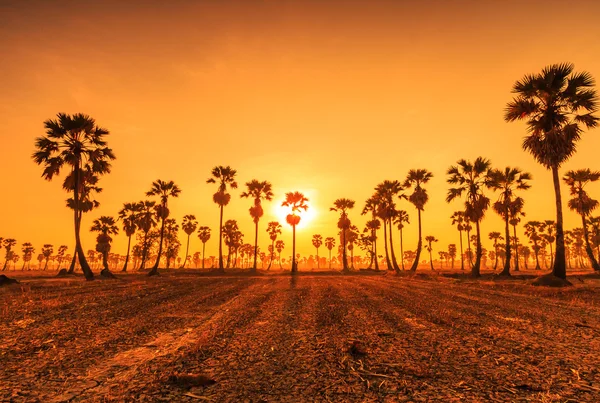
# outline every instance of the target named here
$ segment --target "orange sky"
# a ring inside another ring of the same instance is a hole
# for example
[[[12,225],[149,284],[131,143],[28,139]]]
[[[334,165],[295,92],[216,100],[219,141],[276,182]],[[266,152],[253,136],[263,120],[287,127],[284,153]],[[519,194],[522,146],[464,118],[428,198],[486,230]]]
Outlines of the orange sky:
[[[336,214],[328,210],[336,198],[345,197],[358,201],[350,216],[361,229],[365,221],[359,211],[376,184],[385,179],[404,179],[409,168],[427,168],[436,175],[428,187],[431,199],[423,216],[424,235],[434,234],[444,247],[459,240],[447,217],[463,205],[444,203],[447,188],[445,170],[459,158],[473,159],[480,155],[490,158],[495,167],[518,166],[534,174],[533,188],[525,194],[528,219],[555,219],[551,176],[520,148],[525,124],[503,122],[503,111],[514,81],[549,64],[568,61],[600,80],[600,3],[593,1],[564,2],[538,1],[188,1],[152,2],[0,1],[0,173],[1,193],[0,236],[33,242],[39,252],[42,243],[74,245],[71,212],[65,208],[61,181],[45,182],[31,158],[35,137],[44,134],[43,121],[61,112],[89,114],[112,132],[108,139],[117,156],[112,174],[102,179],[101,208],[84,217],[85,230],[98,215],[116,215],[123,202],[141,200],[154,179],[173,180],[182,188],[181,198],[171,201],[172,218],[194,213],[202,224],[217,230],[218,209],[211,199],[216,186],[205,184],[213,165],[230,165],[238,170],[240,185],[253,178],[272,181],[278,202],[288,190],[306,191],[316,218],[298,233],[299,253],[312,253],[311,234],[335,235]],[[596,168],[600,139],[597,130],[585,134],[577,154],[563,169]],[[238,219],[247,242],[252,242],[252,222],[248,214],[249,201],[235,191],[224,217]],[[491,210],[482,225],[482,231],[502,230],[501,221]],[[417,225],[407,227],[405,249],[415,249]],[[261,223],[260,237],[266,241],[266,222],[276,217],[272,203]],[[117,237],[112,251],[125,253],[125,235]],[[83,249],[94,249],[94,235],[84,232]],[[566,211],[567,228],[579,225],[576,215]],[[398,205],[416,219],[416,210],[406,201]],[[216,254],[216,237],[207,243],[207,255]],[[291,249],[291,231],[286,226],[283,238]],[[190,252],[200,250],[200,242],[194,235]],[[589,189],[600,198],[600,184]]]

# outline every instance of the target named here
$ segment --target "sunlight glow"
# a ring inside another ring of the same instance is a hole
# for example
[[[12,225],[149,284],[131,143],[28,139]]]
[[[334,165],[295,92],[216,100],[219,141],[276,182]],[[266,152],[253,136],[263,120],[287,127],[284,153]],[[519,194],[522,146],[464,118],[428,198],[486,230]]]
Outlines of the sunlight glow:
[[[306,192],[302,191],[309,199],[308,206],[309,206],[307,211],[302,211],[295,213],[301,217],[300,222],[296,227],[298,231],[298,229],[303,229],[309,227],[318,215],[318,212],[314,204],[311,199],[310,195]],[[273,202],[273,213],[279,223],[285,228],[291,228],[286,219],[287,215],[291,213],[291,207],[285,207],[281,205],[286,198],[282,197]]]

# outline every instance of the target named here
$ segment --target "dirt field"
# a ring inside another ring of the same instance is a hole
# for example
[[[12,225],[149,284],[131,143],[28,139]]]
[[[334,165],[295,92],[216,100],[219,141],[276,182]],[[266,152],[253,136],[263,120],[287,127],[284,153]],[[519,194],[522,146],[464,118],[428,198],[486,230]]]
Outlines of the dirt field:
[[[80,278],[62,279],[27,277],[19,284],[0,288],[0,401],[23,402],[111,401],[304,402],[489,401],[600,402],[600,289],[593,279],[567,289],[548,289],[529,286],[523,281],[468,281],[432,276],[403,277],[387,276],[304,276],[212,277],[169,273],[156,278],[128,274],[117,280],[84,281]],[[204,386],[196,384],[197,378],[186,379],[185,374],[202,375],[216,383]]]

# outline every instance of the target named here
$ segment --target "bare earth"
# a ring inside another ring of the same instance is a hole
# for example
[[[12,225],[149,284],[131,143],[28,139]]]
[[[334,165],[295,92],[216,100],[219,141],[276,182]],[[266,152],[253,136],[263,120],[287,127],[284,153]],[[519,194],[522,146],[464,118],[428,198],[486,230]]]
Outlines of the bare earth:
[[[533,288],[524,281],[467,281],[434,276],[303,276],[211,277],[172,272],[156,278],[128,274],[117,280],[84,281],[80,278],[20,277],[21,283],[0,288],[0,401],[21,402],[120,401],[237,402],[308,402],[485,401],[600,402],[600,286],[595,279],[587,279],[568,289]],[[186,374],[204,376],[217,382],[206,387],[180,377]],[[349,347],[356,340],[356,349],[350,352]]]

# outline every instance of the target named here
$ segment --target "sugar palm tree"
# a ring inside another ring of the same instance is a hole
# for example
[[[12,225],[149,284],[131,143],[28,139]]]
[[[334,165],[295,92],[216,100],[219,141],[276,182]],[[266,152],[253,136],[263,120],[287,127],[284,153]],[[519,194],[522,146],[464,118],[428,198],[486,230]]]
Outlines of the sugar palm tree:
[[[352,209],[356,201],[344,198],[334,200],[334,207],[330,207],[330,211],[340,212],[340,217],[337,225],[340,230],[341,235],[342,251],[342,272],[348,272],[349,270],[347,258],[347,232],[351,226],[351,222],[348,216],[348,210]]]
[[[462,232],[465,228],[464,227],[466,219],[463,211],[455,211],[450,218],[452,221],[452,225],[456,225],[457,229],[459,232],[460,248],[461,266],[461,270],[464,271],[464,260],[463,243]]]
[[[318,268],[319,270],[320,268],[319,249],[322,245],[323,243],[323,239],[322,235],[318,234],[314,234],[312,239],[312,243],[313,245],[316,249],[316,257]]]
[[[523,148],[532,154],[538,163],[552,171],[557,215],[556,222],[556,243],[554,263],[552,275],[566,280],[566,263],[564,239],[562,204],[560,185],[559,168],[576,152],[576,144],[580,140],[584,127],[588,129],[598,126],[598,117],[594,115],[598,109],[598,101],[593,77],[587,72],[574,72],[574,64],[564,63],[545,67],[540,74],[527,75],[514,84],[512,92],[517,95],[506,106],[505,121],[526,120],[528,134],[523,143]]]
[[[522,171],[518,168],[507,167],[503,170],[494,169],[490,171],[490,187],[495,190],[500,191],[499,199],[493,205],[494,211],[503,218],[505,225],[505,232],[504,236],[505,242],[505,256],[504,266],[500,275],[509,276],[510,274],[511,249],[510,230],[510,221],[514,211],[520,208],[522,209],[523,199],[514,193],[518,190],[527,190],[532,186],[527,182],[532,179],[530,174]],[[494,269],[496,271],[497,260],[497,255]],[[498,252],[496,246],[497,239],[495,245],[496,255]]]
[[[109,216],[102,216],[92,222],[91,231],[99,233],[96,239],[97,240],[96,251],[102,253],[102,259],[103,269],[100,274],[105,277],[115,277],[110,271],[108,264],[108,255],[111,249],[112,237],[109,235],[117,235],[119,231],[114,218]]]
[[[371,248],[370,253],[370,259],[369,268],[371,268],[374,262],[375,267],[375,271],[379,271],[379,266],[377,256],[377,230],[379,230],[381,226],[381,222],[377,219],[373,219],[366,222],[366,230],[370,232],[370,235],[366,238],[370,243]]]
[[[205,226],[200,226],[198,229],[198,236],[201,241],[203,246],[202,249],[202,269],[204,269],[205,261],[205,246],[206,242],[210,239],[211,235],[211,230],[209,227]]]
[[[367,227],[370,231],[371,229],[372,245],[371,262],[369,268],[374,261],[376,271],[379,271],[379,266],[377,256],[377,230],[379,230],[381,226],[378,218],[379,216],[378,211],[379,203],[375,194],[372,197],[366,200],[365,205],[361,214],[364,215],[370,212],[372,219],[367,222]],[[386,250],[386,256],[388,256],[387,253],[387,247]]]
[[[325,245],[326,247],[329,251],[329,268],[331,271],[331,263],[332,259],[331,254],[332,249],[335,247],[335,238],[331,237],[327,237],[325,240]]]
[[[483,190],[490,187],[491,182],[490,177],[490,161],[479,156],[474,162],[472,162],[462,159],[457,162],[457,165],[450,167],[447,172],[448,177],[447,182],[452,185],[457,185],[449,189],[446,201],[449,202],[465,194],[466,198],[465,205],[465,217],[470,221],[475,223],[476,229],[476,260],[471,270],[474,277],[480,277],[480,268],[482,253],[480,224],[490,203],[490,199],[484,195]]]
[[[555,221],[551,220],[544,220],[543,225],[544,223],[543,230],[546,233],[542,233],[541,235],[549,246],[550,248],[550,267],[553,267],[554,262],[553,259],[554,258],[553,254],[552,245],[556,239],[556,225]]]
[[[488,234],[488,239],[489,239],[493,241],[494,254],[495,255],[494,262],[494,272],[497,268],[498,258],[499,257],[498,248],[498,242],[504,240],[500,232],[493,231]]]
[[[425,169],[411,169],[408,174],[403,186],[408,189],[413,187],[413,192],[408,198],[411,203],[417,208],[418,216],[418,243],[415,258],[410,270],[412,271],[416,271],[418,264],[422,247],[422,227],[421,212],[424,211],[424,207],[428,200],[428,195],[426,189],[422,186],[429,182],[433,178],[433,174]]]
[[[585,188],[587,184],[600,180],[600,171],[592,171],[588,168],[574,171],[568,171],[563,179],[570,189],[571,198],[568,203],[570,209],[578,213],[581,217],[586,252],[594,270],[595,271],[600,271],[600,267],[594,255],[590,242],[590,237],[588,227],[589,224],[588,219],[593,211],[597,208],[599,204],[597,200],[591,198]]]
[[[23,262],[22,270],[24,270],[26,263],[28,264],[28,270],[30,270],[30,262],[35,251],[35,249],[31,243],[27,242],[26,242],[22,244]]]
[[[539,259],[540,243],[543,240],[540,234],[543,230],[544,223],[538,221],[529,221],[524,225],[525,231],[525,235],[530,239],[530,243],[532,243],[532,249],[533,249],[536,261],[536,270],[541,270],[541,267],[539,263]]]
[[[301,216],[296,213],[302,210],[306,211],[308,208],[308,199],[300,192],[296,191],[286,193],[285,198],[281,205],[285,207],[290,207],[291,213],[286,216],[286,222],[292,226],[293,233],[292,256],[292,266],[291,270],[292,274],[296,273],[298,269],[297,267],[295,247],[296,245],[296,226],[299,224]]]
[[[180,268],[184,268],[186,264],[188,259],[189,247],[190,238],[191,234],[195,232],[197,228],[198,224],[195,215],[184,215],[182,222],[182,227],[183,231],[187,234],[187,239],[185,257],[184,261]]]
[[[275,251],[275,243],[277,240],[278,235],[280,235],[282,227],[280,223],[276,221],[272,221],[268,223],[267,232],[271,241],[270,256],[271,254],[269,264],[267,270],[270,270],[272,263]]]
[[[146,261],[148,257],[149,232],[157,225],[156,216],[156,203],[153,201],[149,201],[145,200],[137,203],[136,225],[143,233],[143,246],[142,257],[140,266],[140,270],[144,270]]]
[[[455,244],[449,244],[448,247],[448,255],[451,259],[451,269],[454,269],[454,263],[457,251],[456,246]]]
[[[85,276],[89,280],[93,280],[93,274],[86,260],[81,243],[80,234],[81,212],[83,211],[82,194],[84,182],[83,173],[86,168],[93,178],[110,172],[110,161],[115,159],[113,152],[107,145],[105,138],[109,133],[106,129],[97,126],[94,119],[84,114],[77,114],[71,115],[59,113],[56,120],[49,119],[44,122],[47,135],[36,138],[36,149],[32,157],[36,164],[44,166],[42,177],[50,181],[62,172],[65,165],[72,178],[71,184],[66,181],[62,184],[68,192],[73,192],[73,202],[76,249],[76,254]]]
[[[400,243],[400,248],[401,264],[402,270],[405,270],[404,263],[403,240],[403,230],[405,223],[409,225],[409,217],[408,213],[404,210],[398,210],[394,218],[394,224],[398,227],[399,231]]]
[[[277,240],[275,243],[275,248],[278,254],[278,258],[280,269],[284,268],[282,267],[281,254],[285,247],[285,244],[283,240]]]
[[[392,221],[397,213],[395,199],[399,195],[403,188],[400,182],[396,180],[386,180],[376,186],[375,191],[376,199],[379,204],[378,210],[378,216],[382,219],[384,228],[384,239],[387,252],[388,242],[387,238],[389,233],[389,248],[391,255],[391,261],[388,256],[388,270],[394,270],[398,273],[400,271],[395,255],[393,241],[393,234]],[[389,232],[387,230],[389,227]]]
[[[47,270],[48,262],[54,251],[53,246],[52,244],[44,244],[41,250],[43,256],[45,261],[45,264],[43,270]]]
[[[138,228],[137,223],[137,214],[139,213],[140,207],[139,203],[124,203],[123,208],[119,211],[118,215],[118,219],[122,221],[122,228],[128,238],[127,251],[125,262],[122,269],[122,272],[126,272],[130,256],[131,238],[135,233]]]
[[[160,200],[160,204],[156,208],[158,218],[160,218],[161,224],[158,254],[154,265],[148,275],[150,276],[158,274],[158,268],[162,254],[165,231],[165,221],[169,216],[168,201],[169,197],[178,197],[181,192],[180,188],[172,181],[166,181],[158,180],[152,183],[151,188],[146,194],[146,196],[158,196]]]
[[[262,201],[264,200],[271,201],[273,197],[272,187],[271,183],[264,181],[261,182],[255,179],[246,183],[247,191],[241,194],[241,198],[252,198],[254,203],[253,204],[249,211],[252,218],[255,224],[255,231],[254,254],[253,265],[252,272],[256,272],[257,268],[258,242],[258,224],[260,219],[264,213],[262,206]]]
[[[2,271],[3,271],[7,270],[8,264],[10,260],[11,260],[13,255],[12,248],[17,245],[17,241],[12,238],[8,238],[3,240],[3,245],[5,249],[5,262]]]
[[[514,271],[519,271],[519,260],[520,248],[518,247],[519,243],[519,239],[517,236],[517,226],[526,215],[524,211],[524,200],[520,197],[516,197],[510,205],[509,208],[509,217],[510,215],[509,223],[513,228],[513,243],[515,254],[515,267]]]
[[[438,239],[437,239],[433,236],[430,235],[425,237],[425,241],[427,242],[426,249],[428,250],[430,259],[430,264],[431,270],[435,270],[433,265],[432,258],[432,252],[433,248],[432,243],[434,242],[438,242]]]
[[[223,212],[224,208],[229,202],[231,198],[231,194],[227,193],[228,187],[235,190],[238,186],[235,178],[237,171],[229,166],[217,166],[212,169],[211,173],[212,177],[207,180],[207,183],[218,183],[218,190],[213,196],[213,201],[219,206],[220,210],[219,233],[219,271],[224,272],[222,249],[223,229]]]

